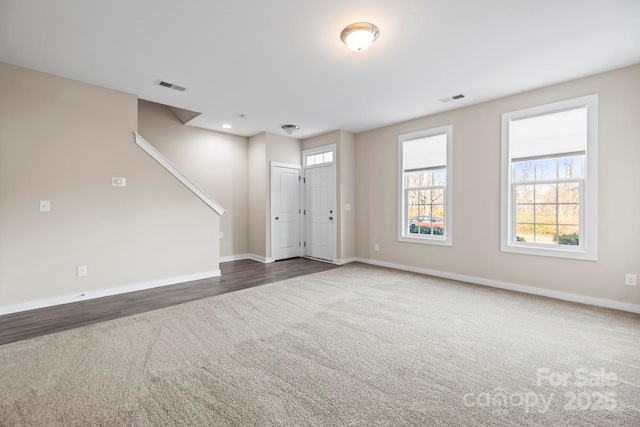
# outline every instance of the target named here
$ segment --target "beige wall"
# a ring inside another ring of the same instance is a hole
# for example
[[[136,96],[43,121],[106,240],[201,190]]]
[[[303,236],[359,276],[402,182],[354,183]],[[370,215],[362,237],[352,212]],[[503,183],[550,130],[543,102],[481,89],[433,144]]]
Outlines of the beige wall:
[[[340,251],[338,255],[341,260],[351,260],[356,257],[356,226],[357,216],[355,195],[356,189],[355,175],[356,149],[356,138],[354,134],[344,131],[340,131],[340,140],[338,160],[339,160],[339,177],[338,181],[340,200],[339,198],[341,215],[340,222]],[[344,206],[348,204],[351,205],[351,210],[347,211]]]
[[[0,244],[0,306],[73,295],[186,275],[216,271],[218,267],[218,242],[219,216],[194,195],[135,144],[133,133],[137,128],[137,100],[135,96],[0,63]],[[51,200],[51,213],[38,213],[39,200]],[[127,187],[111,187],[111,177],[127,177]],[[76,278],[77,265],[88,265],[88,277]]]
[[[267,162],[277,162],[297,165],[301,165],[301,140],[281,135],[266,132],[267,146]]]
[[[267,240],[266,218],[267,214],[266,206],[267,202],[267,184],[265,180],[267,176],[267,168],[266,157],[267,159],[266,136],[265,132],[249,138],[248,159],[248,194],[249,206],[248,241],[249,253],[265,258],[267,256],[266,252]]]
[[[640,119],[640,65],[630,67],[513,96],[357,134],[356,140],[357,244],[357,256],[363,258],[579,294],[635,304],[640,304],[640,287],[623,286],[625,272],[640,274]],[[506,253],[500,252],[500,125],[502,113],[585,95],[599,93],[599,260],[595,262]],[[397,136],[402,134],[448,124],[453,124],[453,247],[448,247],[405,243],[397,241]],[[375,243],[380,245],[379,253],[372,249]]]
[[[341,140],[340,130],[336,130],[331,132],[310,138],[302,140],[302,151],[326,146],[334,144],[339,145]]]
[[[248,138],[183,125],[181,120],[175,115],[171,108],[160,104],[140,100],[138,104],[138,132],[191,180],[228,211],[220,219],[220,229],[224,234],[224,238],[220,240],[220,257],[244,254],[248,253],[248,234],[247,230],[248,216]]]
[[[336,176],[337,207],[339,213],[336,224],[337,230],[337,260],[352,260],[356,255],[356,234],[355,223],[356,219],[355,186],[355,135],[349,132],[341,130],[337,130],[333,132],[302,140],[302,151],[335,144],[336,148],[336,161],[337,165]],[[350,212],[345,209],[346,203],[351,205]]]

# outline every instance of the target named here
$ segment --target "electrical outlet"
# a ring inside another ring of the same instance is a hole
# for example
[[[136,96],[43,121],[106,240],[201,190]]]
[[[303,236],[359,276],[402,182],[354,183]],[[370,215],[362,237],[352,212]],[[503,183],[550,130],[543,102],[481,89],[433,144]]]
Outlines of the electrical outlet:
[[[39,204],[39,211],[42,212],[50,212],[51,210],[51,202],[49,201],[40,201]]]
[[[351,208],[351,204],[345,204],[345,211],[351,211],[352,207]]]
[[[379,244],[375,243],[377,244],[374,244],[374,249],[375,251],[379,251]]]
[[[77,269],[77,275],[78,277],[82,277],[87,276],[88,270],[87,266],[78,266]]]
[[[630,286],[637,286],[637,275],[635,274],[625,274],[625,285]]]

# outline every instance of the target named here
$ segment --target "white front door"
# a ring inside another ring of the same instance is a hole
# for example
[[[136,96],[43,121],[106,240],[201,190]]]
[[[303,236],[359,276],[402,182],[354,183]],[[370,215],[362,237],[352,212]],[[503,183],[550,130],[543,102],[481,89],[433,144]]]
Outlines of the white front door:
[[[336,208],[335,164],[319,167],[305,169],[305,178],[306,237],[306,256],[334,261]]]
[[[276,166],[272,166],[271,192],[272,213],[271,228],[272,248],[274,260],[286,259],[300,256],[300,217],[299,213],[300,205],[300,170],[298,169]]]

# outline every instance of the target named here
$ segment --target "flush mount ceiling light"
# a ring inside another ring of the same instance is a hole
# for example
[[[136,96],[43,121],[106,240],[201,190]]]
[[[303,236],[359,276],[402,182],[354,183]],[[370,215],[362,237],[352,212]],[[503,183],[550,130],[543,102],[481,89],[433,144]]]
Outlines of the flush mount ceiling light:
[[[223,124],[222,127],[226,129],[230,129],[233,127],[229,124]]]
[[[380,33],[378,27],[373,24],[366,22],[359,22],[350,25],[343,29],[340,35],[341,40],[352,50],[356,52],[361,52],[367,50],[378,37]]]
[[[284,131],[290,135],[301,127],[298,126],[293,124],[285,124],[287,125],[282,125],[281,127]]]

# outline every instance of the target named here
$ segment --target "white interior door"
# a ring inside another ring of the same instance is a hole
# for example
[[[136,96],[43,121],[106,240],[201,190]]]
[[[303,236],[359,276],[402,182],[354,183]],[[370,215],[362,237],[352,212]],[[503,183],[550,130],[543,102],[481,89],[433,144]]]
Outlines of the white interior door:
[[[272,257],[276,260],[291,258],[300,256],[300,179],[300,170],[298,169],[276,166],[272,166],[271,193],[271,210],[272,216],[271,227],[272,249]]]
[[[319,167],[305,169],[305,206],[306,210],[305,231],[306,245],[305,252],[307,256],[327,260],[334,262],[336,206],[335,164]]]

